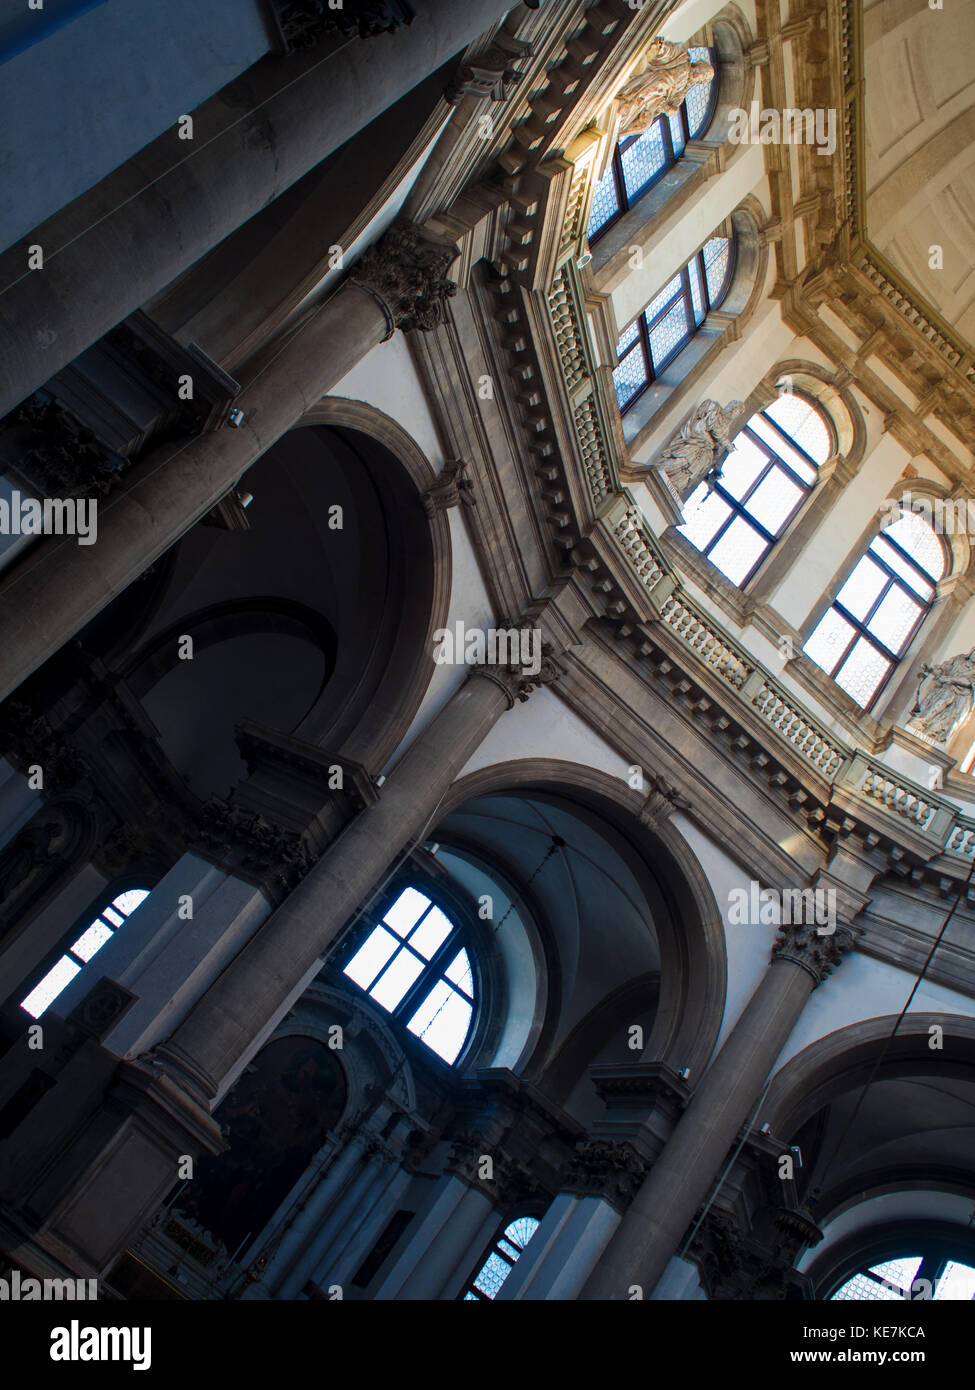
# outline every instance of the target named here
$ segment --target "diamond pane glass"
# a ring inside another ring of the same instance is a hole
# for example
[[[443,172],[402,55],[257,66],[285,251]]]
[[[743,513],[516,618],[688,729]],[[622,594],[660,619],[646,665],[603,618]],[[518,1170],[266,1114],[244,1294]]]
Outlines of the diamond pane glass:
[[[439,908],[434,907],[427,913],[409,939],[409,945],[429,961],[452,930],[452,923]]]
[[[471,1004],[441,979],[433,988],[408,1023],[408,1029],[448,1063],[453,1063],[460,1052],[468,1033],[472,1014]]]
[[[843,1285],[832,1297],[832,1301],[900,1301],[901,1296],[891,1289],[864,1274],[858,1274]]]
[[[114,933],[111,928],[98,919],[69,947],[72,953],[86,963],[88,962]]]
[[[665,314],[661,317],[649,332],[651,357],[655,372],[659,371],[662,365],[680,349],[689,337],[685,304],[682,298]]]
[[[692,139],[700,137],[706,127],[706,119],[716,76],[710,82],[696,83],[689,89],[685,102],[689,130]],[[708,48],[697,47],[687,50],[692,61],[712,61]]]
[[[770,405],[766,408],[765,413],[786,433],[818,464],[823,464],[831,453],[831,440],[828,428],[819,410],[803,397],[790,393],[783,393]]]
[[[934,587],[916,567],[904,557],[897,547],[888,543],[883,535],[874,538],[869,548],[898,574],[917,593],[926,601],[934,595]]]
[[[895,541],[901,548],[935,580],[941,578],[945,569],[945,555],[941,542],[924,517],[915,512],[903,513],[899,520],[885,529],[884,535]]]
[[[626,351],[636,343],[639,336],[639,320],[635,320],[623,333],[620,337],[617,344],[617,356],[620,360],[625,355]]]
[[[417,980],[423,969],[423,962],[407,950],[401,949],[369,992],[371,997],[384,1008],[391,1011],[400,1003],[407,991]]]
[[[804,645],[803,651],[828,674],[832,674],[834,667],[854,635],[855,629],[832,606],[823,617]]]
[[[858,620],[863,620],[887,583],[888,575],[865,554],[860,560],[837,595],[837,602],[841,604]]]
[[[661,120],[657,119],[647,131],[621,149],[620,155],[627,198],[632,203],[657,176],[667,167],[668,159]]]
[[[382,927],[376,927],[346,966],[343,973],[364,989],[368,989],[379,972],[388,962],[399,944],[398,939]]]
[[[717,307],[721,299],[721,294],[730,261],[730,241],[726,238],[713,238],[704,246],[703,253],[708,292],[712,307]]]
[[[867,625],[869,631],[896,655],[900,654],[923,611],[922,606],[897,584],[891,586],[873,617]]]
[[[808,486],[812,486],[817,480],[817,470],[759,413],[749,419],[748,425],[770,450],[786,463],[799,478]]]
[[[768,548],[768,542],[741,517],[737,517],[709,552],[708,558],[735,584],[742,583]]]
[[[488,1299],[493,1299],[510,1272],[511,1266],[498,1253],[492,1253],[487,1260],[473,1282],[476,1288],[482,1291]]]
[[[921,1264],[921,1256],[912,1256],[885,1262],[869,1269],[871,1273],[896,1285],[905,1292],[909,1292],[913,1281],[917,1274]]]
[[[723,463],[719,475],[722,487],[740,502],[768,462],[767,457],[753,440],[745,433],[736,436],[734,448]]]
[[[894,663],[882,656],[865,638],[860,638],[834,677],[838,685],[863,707],[867,706]]]
[[[934,1300],[968,1301],[975,1298],[975,1268],[949,1260],[938,1282],[933,1296]]]
[[[619,200],[613,171],[611,167],[606,174],[596,185],[590,219],[587,229],[587,235],[590,240],[620,211]]]
[[[801,502],[805,491],[785,473],[784,469],[775,465],[748,500],[747,509],[766,530],[776,535]]]
[[[674,298],[680,292],[682,284],[681,275],[676,275],[647,306],[644,312],[648,324],[652,323],[657,314],[661,312]]]
[[[505,1235],[519,1247],[523,1250],[540,1224],[536,1217],[524,1216],[515,1219],[505,1228]]]
[[[64,955],[23,1001],[21,1006],[27,1013],[36,1018],[40,1017],[49,1006],[81,970],[81,967]]]
[[[431,900],[414,888],[407,888],[399,896],[385,915],[383,921],[400,936],[405,937],[429,905]]]
[[[618,403],[621,409],[626,405],[647,381],[648,377],[642,346],[638,346],[630,350],[612,374]]]
[[[731,513],[731,506],[717,494],[708,490],[705,484],[701,484],[691,496],[684,508],[687,521],[678,529],[699,549],[703,549]]]
[[[681,119],[679,113],[667,117],[669,126],[672,147],[675,160],[680,158],[684,151],[685,141]]]
[[[688,272],[691,290],[691,296],[695,325],[700,326],[706,315],[706,311],[699,258],[695,257],[688,263]]]

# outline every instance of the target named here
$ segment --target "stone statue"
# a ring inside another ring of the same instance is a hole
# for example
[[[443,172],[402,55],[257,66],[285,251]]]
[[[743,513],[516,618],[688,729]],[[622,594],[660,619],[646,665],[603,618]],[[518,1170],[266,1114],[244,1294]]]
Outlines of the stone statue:
[[[946,743],[951,735],[971,713],[975,702],[975,647],[967,654],[960,654],[933,666],[924,663],[919,670],[920,680],[916,699],[909,721],[925,737],[937,743]]]
[[[619,138],[644,133],[658,116],[676,114],[692,85],[711,81],[714,76],[714,68],[707,61],[693,61],[683,46],[658,37],[653,39],[648,47],[643,68],[628,80],[616,96],[621,119]]]
[[[714,400],[706,399],[700,403],[694,414],[668,442],[654,465],[664,473],[683,501],[693,492],[697,485],[718,467],[730,445],[733,425],[744,403],[738,399],[723,408]]]

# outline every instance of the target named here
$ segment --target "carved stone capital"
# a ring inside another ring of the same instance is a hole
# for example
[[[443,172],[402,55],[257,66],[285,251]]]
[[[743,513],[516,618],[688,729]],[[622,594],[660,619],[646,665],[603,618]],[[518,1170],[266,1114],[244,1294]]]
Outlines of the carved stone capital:
[[[802,923],[782,924],[771,954],[772,961],[785,960],[795,963],[812,975],[818,986],[839,964],[843,956],[855,946],[855,934],[847,928],[838,927],[833,933],[826,933],[814,925]]]
[[[641,824],[652,830],[658,828],[677,810],[685,811],[690,809],[691,803],[676,789],[660,777],[655,777],[654,787],[647,797],[638,814]]]
[[[315,858],[301,836],[280,829],[258,813],[253,813],[217,797],[212,797],[204,804],[198,831],[198,841],[205,851],[233,868],[242,867],[261,877],[268,878],[276,888],[289,889],[296,885],[312,866]]]
[[[537,673],[528,667],[516,664],[500,665],[482,664],[475,668],[476,674],[497,684],[504,692],[508,700],[508,709],[513,708],[516,701],[525,703],[536,688],[556,682],[565,673],[561,663],[550,653],[544,652]]]
[[[456,293],[457,285],[446,278],[446,273],[458,253],[456,246],[425,232],[405,219],[400,219],[391,226],[378,242],[368,248],[353,269],[350,281],[379,301],[387,315],[388,339],[396,329],[428,331],[444,323],[446,301]]]
[[[346,37],[356,36],[367,38],[394,31],[403,25],[409,25],[415,16],[415,10],[408,0],[345,0],[339,8],[329,4],[329,0],[266,0],[267,11],[278,36],[279,46],[284,53],[311,49],[328,34]]]
[[[604,1139],[591,1139],[582,1144],[570,1158],[566,1166],[563,1190],[582,1196],[599,1196],[621,1211],[629,1205],[647,1173],[648,1163],[629,1142]]]
[[[446,460],[437,480],[429,486],[422,495],[422,504],[427,517],[434,517],[438,512],[447,510],[460,504],[475,506],[477,501],[473,495],[473,482],[465,476],[467,461],[463,459]]]

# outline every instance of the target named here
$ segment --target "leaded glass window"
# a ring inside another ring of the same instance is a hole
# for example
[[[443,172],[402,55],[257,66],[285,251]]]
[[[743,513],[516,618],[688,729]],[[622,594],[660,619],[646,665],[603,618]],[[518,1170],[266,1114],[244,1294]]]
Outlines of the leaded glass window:
[[[872,541],[804,645],[803,651],[863,708],[869,708],[914,637],[934,599],[936,584],[945,572],[945,551],[928,522],[917,513],[909,512],[881,531]]]
[[[463,1296],[463,1301],[493,1300],[541,1222],[530,1216],[521,1216],[508,1223],[497,1238],[482,1265],[468,1286]]]
[[[455,1063],[468,1037],[474,1017],[475,991],[472,963],[458,927],[445,912],[418,888],[408,887],[401,891],[381,919],[358,944],[342,972],[449,1065]]]
[[[21,1002],[21,1007],[34,1018],[39,1018],[149,895],[149,889],[138,887],[119,892],[86,924],[75,931],[70,945],[55,963],[43,975]]]
[[[912,1255],[889,1260],[859,1272],[847,1280],[832,1296],[832,1301],[900,1301],[922,1298],[938,1301],[971,1301],[975,1296],[975,1267],[947,1258],[942,1254]]]
[[[626,137],[617,144],[611,165],[596,187],[588,229],[588,238],[592,244],[626,211],[635,205],[683,155],[688,140],[702,137],[711,122],[717,98],[717,57],[715,51],[706,47],[692,47],[688,51],[692,61],[709,61],[716,75],[709,83],[694,84],[675,116],[659,116],[646,132]]]
[[[732,238],[717,236],[712,238],[650,302],[618,340],[617,353],[619,364],[613,374],[618,404],[623,414],[680,352],[704,321],[709,311],[718,307],[727,294],[734,268],[734,242]]]
[[[818,469],[833,452],[833,434],[826,419],[816,404],[801,394],[786,393],[764,409],[755,413],[734,439],[733,446],[712,483],[703,480],[684,503],[685,523],[678,529],[735,584],[743,587],[766,557],[818,480]]]

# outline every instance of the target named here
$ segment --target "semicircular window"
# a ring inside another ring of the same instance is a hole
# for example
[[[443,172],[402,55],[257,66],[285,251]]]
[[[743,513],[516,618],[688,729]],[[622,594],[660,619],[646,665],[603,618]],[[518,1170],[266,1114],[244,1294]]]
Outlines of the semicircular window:
[[[975,1268],[937,1253],[912,1255],[889,1260],[861,1271],[845,1281],[831,1296],[831,1301],[900,1301],[916,1299],[931,1299],[939,1301],[971,1301],[975,1296]]]
[[[493,1300],[540,1224],[537,1218],[530,1216],[520,1216],[509,1222],[497,1236],[485,1260],[463,1294],[463,1301]]]
[[[677,529],[736,585],[743,587],[759,567],[818,481],[818,470],[834,450],[832,432],[820,408],[801,394],[786,393],[752,416],[734,438],[733,447],[712,481],[702,481],[684,502],[685,523]]]
[[[733,276],[736,245],[731,237],[713,236],[653,299],[620,336],[617,346],[618,365],[612,373],[619,409],[623,414],[678,355],[704,323],[709,312],[718,308],[726,296]]]
[[[413,886],[405,888],[358,945],[342,972],[449,1065],[454,1063],[465,1045],[474,1019],[475,991],[472,964],[459,927],[425,894]]]
[[[937,582],[945,573],[946,559],[942,543],[924,517],[914,512],[903,512],[898,520],[879,531],[804,644],[803,651],[862,707],[869,708],[908,648],[934,601]]]
[[[688,140],[702,138],[712,120],[717,100],[717,56],[715,50],[704,47],[692,47],[687,50],[692,62],[708,62],[716,75],[708,82],[694,83],[676,114],[659,116],[645,132],[626,137],[617,143],[610,166],[596,185],[587,233],[590,244],[594,243],[627,211],[638,203],[663,176],[683,157]]]
[[[48,1008],[149,895],[150,890],[142,887],[134,887],[118,893],[95,913],[89,921],[80,923],[72,933],[64,953],[45,972],[22,1001],[20,1007],[34,1018],[39,1018]]]

